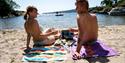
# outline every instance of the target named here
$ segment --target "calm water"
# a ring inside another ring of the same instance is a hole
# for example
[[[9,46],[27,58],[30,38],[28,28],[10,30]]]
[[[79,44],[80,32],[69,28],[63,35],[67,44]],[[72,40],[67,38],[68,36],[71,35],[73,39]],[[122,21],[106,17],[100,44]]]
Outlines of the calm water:
[[[76,20],[76,13],[64,13],[64,16],[56,16],[53,14],[45,14],[39,15],[37,19],[41,27],[42,26],[44,28],[53,28],[51,27],[58,28],[66,28],[73,27],[77,27]],[[111,16],[99,14],[96,14],[97,16],[99,26],[104,26],[107,25],[105,26],[116,25],[125,25],[125,16]],[[19,17],[10,18],[4,19],[0,19],[0,29],[22,29],[25,21],[24,22],[23,16],[19,16]]]

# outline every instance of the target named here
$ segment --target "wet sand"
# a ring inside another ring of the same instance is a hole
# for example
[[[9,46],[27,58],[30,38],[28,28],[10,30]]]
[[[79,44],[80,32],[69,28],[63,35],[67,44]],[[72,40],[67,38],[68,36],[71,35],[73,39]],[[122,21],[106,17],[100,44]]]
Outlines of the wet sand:
[[[22,57],[23,50],[22,50],[19,48],[25,47],[26,41],[26,34],[24,30],[14,30],[10,29],[12,30],[8,29],[10,30],[0,30],[0,63],[24,63],[21,61]],[[104,42],[106,43],[104,44],[106,44],[114,49],[116,49],[118,51],[119,55],[119,56],[108,57],[104,58],[106,57],[101,58],[91,59],[91,62],[96,63],[125,63],[125,25],[115,25],[113,26],[104,26],[99,28],[99,35],[98,39]],[[77,63],[88,63],[88,61],[84,59],[85,60],[81,59],[83,60],[78,60],[78,62],[74,61]],[[64,63],[71,63],[75,62],[71,60],[66,62]],[[33,43],[34,42],[30,42],[32,43],[30,46],[32,46],[32,45]],[[33,61],[32,63],[34,63]]]

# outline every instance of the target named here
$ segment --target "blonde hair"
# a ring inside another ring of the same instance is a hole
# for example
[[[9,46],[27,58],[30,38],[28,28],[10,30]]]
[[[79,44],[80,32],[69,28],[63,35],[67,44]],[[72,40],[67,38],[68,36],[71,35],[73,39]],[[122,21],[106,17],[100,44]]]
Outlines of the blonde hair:
[[[24,16],[24,19],[27,20],[29,16],[29,12],[32,12],[34,10],[38,11],[36,7],[32,6],[28,6],[26,10],[26,12]]]

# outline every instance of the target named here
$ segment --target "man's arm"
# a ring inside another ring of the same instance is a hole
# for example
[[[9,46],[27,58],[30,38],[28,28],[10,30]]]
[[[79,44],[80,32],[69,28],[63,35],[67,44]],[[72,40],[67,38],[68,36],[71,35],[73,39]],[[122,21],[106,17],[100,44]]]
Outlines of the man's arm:
[[[77,19],[78,31],[78,39],[76,52],[80,53],[81,48],[82,46],[81,42],[81,38],[80,34],[81,32],[80,31],[80,27],[81,25],[78,17]]]

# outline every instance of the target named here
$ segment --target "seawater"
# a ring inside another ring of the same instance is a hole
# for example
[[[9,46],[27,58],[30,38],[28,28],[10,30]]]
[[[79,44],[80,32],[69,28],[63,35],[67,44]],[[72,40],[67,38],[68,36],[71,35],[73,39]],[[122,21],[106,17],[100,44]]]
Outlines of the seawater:
[[[38,20],[39,25],[45,29],[46,28],[60,28],[60,29],[64,28],[77,27],[76,17],[76,13],[64,13],[64,15],[62,16],[55,16],[55,14],[42,14],[37,16],[39,17],[35,18]],[[99,26],[103,26],[118,25],[125,25],[125,16],[112,16],[100,14],[96,14],[97,16],[97,18]],[[24,21],[23,16],[19,16],[17,17],[8,18],[4,19],[0,19],[0,29],[23,29],[24,28],[24,24],[25,20]]]

